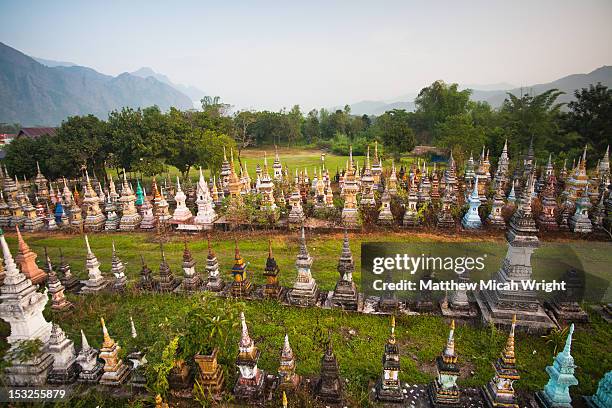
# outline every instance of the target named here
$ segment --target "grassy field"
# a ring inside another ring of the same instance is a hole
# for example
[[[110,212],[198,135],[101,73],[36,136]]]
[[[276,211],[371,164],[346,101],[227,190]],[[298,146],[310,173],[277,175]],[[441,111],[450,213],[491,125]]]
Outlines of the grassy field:
[[[342,375],[348,379],[347,388],[351,406],[366,406],[368,384],[379,376],[381,371],[380,359],[389,330],[388,317],[355,314],[332,310],[291,308],[269,301],[252,301],[243,305],[252,336],[262,351],[260,367],[270,372],[276,372],[283,335],[288,332],[298,361],[297,372],[306,376],[315,375],[319,369],[319,361],[322,351],[321,334],[330,329]],[[198,294],[190,296],[128,293],[122,295],[108,294],[84,297],[67,295],[77,306],[71,314],[59,316],[47,310],[46,315],[61,325],[78,348],[80,344],[79,330],[83,328],[92,346],[99,347],[102,341],[99,317],[104,316],[112,336],[120,342],[125,352],[136,346],[141,349],[151,347],[160,337],[161,328],[181,324]],[[402,380],[412,383],[426,383],[435,375],[434,359],[442,350],[448,331],[448,322],[437,316],[403,316],[398,319],[397,333],[402,352]],[[612,368],[612,355],[608,352],[612,340],[612,330],[598,315],[592,315],[592,324],[578,327],[574,337],[573,349],[580,385],[571,388],[574,394],[592,394],[604,372]],[[459,325],[456,334],[456,346],[462,368],[461,385],[478,386],[484,384],[493,374],[491,364],[501,351],[507,334],[490,328]],[[295,278],[294,262],[298,247],[297,234],[259,232],[238,234],[242,256],[249,261],[255,283],[262,283],[268,238],[272,239],[274,253],[281,270],[281,285],[290,286]],[[108,275],[110,269],[111,241],[115,241],[119,256],[127,263],[127,276],[134,282],[138,277],[141,253],[155,273],[160,260],[159,247],[151,234],[136,233],[132,234],[97,234],[89,236],[92,249],[102,263],[102,271]],[[520,334],[516,338],[518,363],[522,378],[516,386],[524,390],[536,390],[543,386],[548,378],[543,368],[552,363],[553,347],[540,337]],[[309,249],[314,258],[313,273],[322,289],[331,290],[337,279],[336,264],[341,248],[341,234],[312,234],[307,237]],[[42,263],[43,246],[47,246],[53,262],[58,263],[58,248],[62,249],[77,276],[84,278],[85,245],[81,236],[32,234],[25,238]],[[360,241],[425,242],[476,241],[484,245],[505,248],[502,236],[438,236],[421,233],[390,233],[351,234],[351,247],[359,269]],[[224,277],[228,280],[233,258],[233,234],[219,234],[213,235],[213,246],[218,256]],[[181,276],[182,236],[174,235],[164,247],[167,258],[175,274]],[[226,388],[230,390],[236,377],[234,362],[238,334],[237,329],[221,358],[227,372]],[[206,253],[206,242],[202,237],[190,236],[189,245],[198,263],[198,271],[203,270]],[[136,340],[130,337],[129,315],[133,316],[140,335]],[[16,241],[14,235],[6,234],[11,250],[16,251]],[[8,333],[8,325],[1,323],[0,335],[3,339]],[[358,271],[354,277],[359,284],[360,276]],[[111,406],[111,402],[105,402],[100,406]]]
[[[349,156],[341,156],[337,155],[317,149],[310,149],[279,147],[278,149],[280,160],[283,166],[288,166],[290,174],[293,178],[296,168],[301,171],[307,169],[309,176],[312,176],[315,168],[319,169],[322,166],[321,155],[325,153],[325,167],[329,169],[331,176],[335,175],[336,169],[341,170],[346,167],[346,162]],[[274,159],[274,146],[261,147],[263,148],[246,149],[241,154],[241,161],[246,164],[251,177],[254,181],[256,177],[256,168],[257,164],[263,165],[265,152],[268,158],[269,172],[272,173],[272,166]],[[400,163],[395,163],[399,171],[400,164],[408,165],[415,161],[415,158],[403,157]],[[365,156],[359,156],[355,155],[352,159],[362,167],[365,162]],[[169,166],[169,175],[174,179],[180,174],[176,168]],[[189,177],[195,181],[198,176],[198,169],[192,169]],[[386,168],[391,168],[391,159],[385,159],[382,165]],[[114,168],[108,170],[115,178],[118,176]],[[234,156],[236,168],[238,165],[238,158],[236,153]],[[205,170],[205,175],[209,176],[211,171]],[[371,154],[373,155],[373,145]]]

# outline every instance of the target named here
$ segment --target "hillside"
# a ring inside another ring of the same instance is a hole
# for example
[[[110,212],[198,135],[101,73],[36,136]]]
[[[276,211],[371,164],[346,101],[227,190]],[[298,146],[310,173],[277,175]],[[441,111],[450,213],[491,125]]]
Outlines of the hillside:
[[[155,72],[151,68],[147,67],[143,67],[131,73],[132,75],[144,78],[152,77],[163,83],[169,85],[177,90],[182,93],[186,95],[193,101],[196,106],[201,106],[200,101],[205,95],[205,92],[194,86],[190,85],[177,84],[173,82],[165,75]]]
[[[125,73],[115,77],[101,74],[90,68],[79,66],[45,66],[32,58],[0,42],[0,122],[12,123],[17,122],[23,125],[57,125],[68,116],[91,113],[104,119],[110,111],[126,106],[135,108],[156,105],[165,110],[172,106],[184,109],[192,108],[191,100],[184,94],[152,77],[142,78]]]
[[[518,87],[505,83],[486,85],[460,85],[460,89],[473,89],[471,99],[477,101],[485,101],[495,108],[500,107],[509,92],[518,96],[527,93],[539,94],[553,88],[556,88],[566,93],[559,97],[558,101],[566,103],[574,100],[574,91],[599,82],[612,89],[612,66],[604,66],[586,74],[573,74],[548,83]],[[411,112],[415,108],[414,99],[419,92],[406,94],[390,101],[361,101],[350,105],[352,113],[358,115],[366,114],[371,115],[379,115],[391,109],[404,109]],[[501,88],[495,89],[496,85]]]

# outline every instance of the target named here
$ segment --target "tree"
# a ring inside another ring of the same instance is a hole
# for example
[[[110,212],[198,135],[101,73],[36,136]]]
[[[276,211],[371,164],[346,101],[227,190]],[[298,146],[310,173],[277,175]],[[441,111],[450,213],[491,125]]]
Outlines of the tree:
[[[301,129],[304,119],[300,109],[299,105],[294,105],[290,112],[284,115],[286,124],[287,131],[286,135],[288,144],[294,143],[302,137]]]
[[[429,86],[422,89],[415,100],[416,107],[417,131],[425,133],[424,140],[428,140],[429,136],[433,134],[434,129],[438,124],[442,123],[450,116],[462,114],[467,111],[471,92],[469,89],[459,91],[457,83],[447,84],[443,81],[439,80],[433,83]]]
[[[382,141],[387,151],[393,152],[397,158],[403,152],[411,151],[415,146],[415,137],[413,129],[410,127],[408,111],[400,109],[394,109],[394,110],[386,112],[377,119],[376,126],[379,130]]]
[[[213,117],[218,117],[226,115],[231,107],[231,105],[221,102],[221,98],[218,96],[204,96],[201,100],[202,108],[205,113]]]
[[[569,111],[563,116],[563,124],[565,129],[569,132],[577,132],[582,138],[578,141],[582,146],[572,146],[576,149],[581,147],[585,144],[589,145],[597,152],[604,152],[607,146],[612,145],[612,90],[598,82],[596,85],[590,85],[588,89],[584,88],[575,91],[576,100],[568,104]],[[600,158],[590,154],[587,159],[592,162]]]
[[[234,126],[234,130],[233,134],[236,144],[238,152],[238,159],[240,162],[241,153],[243,149],[255,144],[255,135],[253,131],[252,125],[256,122],[257,118],[254,112],[245,110],[236,113],[233,118]]]
[[[318,112],[315,108],[308,113],[306,118],[303,124],[302,132],[304,136],[307,143],[311,143],[319,139],[321,135],[320,126],[320,122],[318,116]]]
[[[469,152],[480,152],[482,147],[488,143],[484,126],[475,125],[471,114],[459,114],[448,117],[444,122],[438,124],[434,130],[434,138],[436,145],[447,148],[452,150],[456,160],[461,164]]]

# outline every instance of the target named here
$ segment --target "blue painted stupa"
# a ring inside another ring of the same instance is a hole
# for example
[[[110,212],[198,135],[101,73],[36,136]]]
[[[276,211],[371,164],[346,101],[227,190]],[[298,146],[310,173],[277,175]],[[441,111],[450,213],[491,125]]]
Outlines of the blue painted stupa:
[[[142,206],[144,203],[144,193],[139,181],[138,179],[137,181],[136,198],[135,205],[138,206]]]
[[[55,211],[54,209],[55,222],[59,225],[63,224],[62,223],[62,218],[64,215],[64,210],[62,205],[60,201],[59,200],[56,204]]]
[[[481,228],[482,222],[478,210],[481,204],[481,201],[478,194],[478,175],[476,175],[474,183],[474,187],[472,192],[468,199],[469,208],[462,220],[462,224],[463,228],[470,229],[477,229]]]
[[[571,355],[571,349],[572,337],[574,330],[574,323],[570,328],[564,349],[555,358],[552,366],[547,366],[546,371],[549,376],[549,380],[543,391],[536,392],[536,400],[541,408],[572,408],[571,399],[569,392],[569,387],[578,384],[578,381],[574,375],[575,368],[574,359]]]
[[[591,396],[585,396],[584,398],[588,407],[591,408],[612,408],[612,370],[608,371],[600,381],[595,395]]]

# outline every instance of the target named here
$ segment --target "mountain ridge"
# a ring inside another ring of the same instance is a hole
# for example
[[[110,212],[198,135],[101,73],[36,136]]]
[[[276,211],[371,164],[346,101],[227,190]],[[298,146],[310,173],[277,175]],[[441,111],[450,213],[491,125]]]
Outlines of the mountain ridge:
[[[91,114],[105,119],[110,111],[124,107],[138,108],[156,105],[165,110],[173,106],[183,109],[191,109],[193,105],[189,97],[172,87],[153,78],[142,78],[127,73],[123,73],[115,77],[97,72],[91,68],[76,65],[48,67],[21,52],[5,44],[0,42],[0,109],[0,122],[37,126],[43,125],[56,126],[69,116]]]

